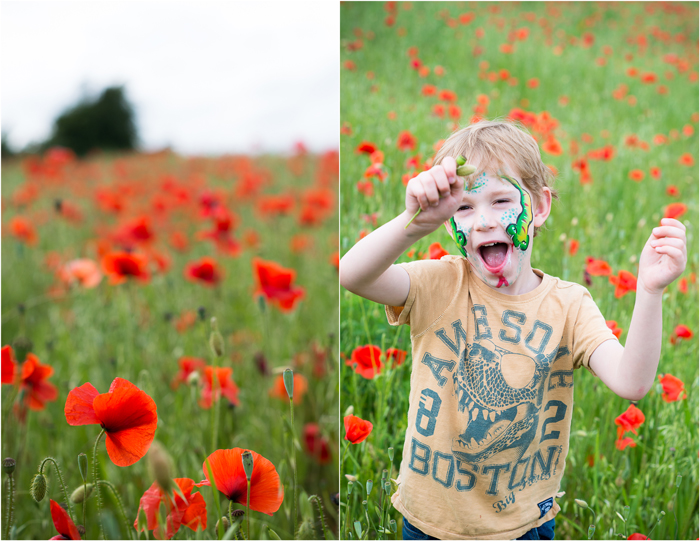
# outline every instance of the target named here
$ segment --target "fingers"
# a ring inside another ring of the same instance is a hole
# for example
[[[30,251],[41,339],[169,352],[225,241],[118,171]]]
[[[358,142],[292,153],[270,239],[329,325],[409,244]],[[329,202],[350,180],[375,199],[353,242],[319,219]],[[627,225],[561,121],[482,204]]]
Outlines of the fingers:
[[[450,195],[457,187],[462,191],[463,181],[456,176],[456,163],[453,158],[447,157],[442,164],[434,167],[429,170],[422,173],[410,181],[407,191],[409,195],[415,197],[421,209],[425,210],[429,207],[435,207],[439,205],[440,200]]]

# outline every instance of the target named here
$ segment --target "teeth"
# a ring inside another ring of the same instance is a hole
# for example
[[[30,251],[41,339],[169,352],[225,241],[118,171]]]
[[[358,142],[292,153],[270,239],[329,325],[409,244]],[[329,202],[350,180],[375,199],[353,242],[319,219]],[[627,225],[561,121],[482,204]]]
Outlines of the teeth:
[[[477,418],[479,411],[478,407],[477,409],[476,407],[472,412],[472,421],[473,421]]]
[[[482,412],[484,420],[486,421],[488,418],[489,412],[487,410],[483,410]]]
[[[489,415],[491,422],[495,422],[495,416],[496,418],[495,412],[491,411]]]

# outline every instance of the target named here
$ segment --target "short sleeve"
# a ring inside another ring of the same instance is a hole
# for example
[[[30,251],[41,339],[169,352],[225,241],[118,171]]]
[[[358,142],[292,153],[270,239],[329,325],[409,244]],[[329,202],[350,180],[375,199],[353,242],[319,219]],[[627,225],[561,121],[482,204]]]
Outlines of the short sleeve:
[[[464,259],[457,256],[446,256],[439,260],[424,260],[400,264],[408,273],[410,280],[409,292],[404,306],[386,306],[387,321],[392,325],[407,324],[411,326],[411,334],[415,336],[432,325],[445,311],[454,300],[458,291],[467,286],[467,274],[464,267]]]
[[[607,325],[604,317],[588,291],[584,288],[573,332],[574,342],[574,368],[586,367],[593,375],[596,375],[589,365],[590,357],[600,344],[608,340],[618,340]]]

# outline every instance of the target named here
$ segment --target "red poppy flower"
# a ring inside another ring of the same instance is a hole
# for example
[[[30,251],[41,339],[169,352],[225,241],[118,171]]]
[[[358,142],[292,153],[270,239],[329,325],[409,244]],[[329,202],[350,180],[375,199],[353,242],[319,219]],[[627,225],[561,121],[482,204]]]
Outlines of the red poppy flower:
[[[89,289],[96,287],[102,280],[103,276],[95,262],[90,259],[83,258],[70,261],[61,267],[58,273],[59,278],[65,283],[70,285],[76,283],[82,287]]]
[[[634,533],[627,538],[629,540],[634,540],[641,541],[650,539],[648,537],[638,533]]]
[[[211,287],[217,285],[222,278],[222,272],[217,262],[213,258],[205,256],[198,260],[188,263],[185,268],[184,273],[185,278],[191,281],[200,283],[206,286]]]
[[[679,339],[690,339],[693,337],[693,333],[691,329],[684,325],[677,325],[670,337],[670,342],[675,345]]]
[[[182,383],[187,383],[188,379],[193,372],[203,372],[207,363],[203,359],[191,357],[181,357],[178,362],[180,369],[174,378],[171,384],[172,389],[176,389]]]
[[[636,291],[637,283],[636,277],[631,273],[624,270],[620,270],[617,276],[612,275],[609,278],[610,283],[616,286],[615,291],[615,298],[619,298],[632,291]]]
[[[137,531],[153,530],[153,534],[156,539],[171,539],[178,531],[183,524],[194,531],[198,529],[206,530],[207,522],[206,504],[201,492],[192,493],[195,483],[191,478],[175,478],[174,481],[186,499],[184,501],[178,491],[173,490],[172,494],[166,494],[155,481],[141,498],[134,527]],[[164,505],[167,512],[165,533],[160,522],[160,505]],[[146,525],[139,530],[139,516],[142,510],[146,517]]]
[[[684,384],[681,380],[670,374],[666,374],[662,376],[660,374],[658,377],[663,389],[662,399],[667,402],[672,402],[687,398],[684,388]]]
[[[58,503],[51,499],[50,500],[50,510],[55,529],[60,534],[49,539],[54,540],[81,540],[80,534],[76,526],[67,511],[61,507]]]
[[[632,438],[628,437],[624,438],[619,438],[615,443],[617,449],[622,451],[623,450],[627,447],[636,447],[636,443]]]
[[[542,147],[542,150],[547,153],[553,155],[561,155],[563,151],[562,147],[560,143],[554,136],[550,136],[547,140]]]
[[[322,435],[317,424],[313,423],[309,423],[305,425],[303,434],[305,446],[307,454],[311,455],[319,464],[326,464],[331,461],[330,446],[326,437]]]
[[[210,469],[217,489],[225,495],[229,500],[243,505],[247,505],[247,481],[242,461],[242,455],[245,449],[234,448],[232,449],[218,450],[211,454],[203,464],[203,470],[207,479],[196,485],[199,486],[211,486]],[[254,461],[254,467],[251,478],[250,501],[250,509],[271,515],[279,509],[284,497],[283,491],[278,474],[272,462],[255,452],[250,451]]]
[[[147,267],[148,263],[147,259],[144,255],[136,253],[119,252],[106,253],[101,262],[103,270],[109,277],[109,283],[115,285],[123,283],[130,278],[134,278],[142,282],[148,282],[150,278]]]
[[[666,190],[667,195],[671,196],[672,197],[677,197],[681,194],[677,186],[673,185],[669,185]]]
[[[232,378],[233,369],[226,367],[216,367],[217,385],[217,389],[213,390],[214,380],[214,367],[208,365],[204,370],[204,385],[199,403],[201,407],[207,409],[211,407],[214,401],[218,401],[221,395],[225,396],[234,406],[239,406],[240,402],[238,397],[239,389]]]
[[[570,256],[575,256],[578,251],[579,247],[580,244],[578,240],[574,239],[570,239],[568,245],[568,252]]]
[[[65,414],[68,424],[72,426],[91,424],[98,424],[106,431],[106,448],[111,461],[118,466],[128,466],[140,460],[147,452],[153,440],[157,424],[157,413],[156,404],[150,396],[125,379],[115,378],[107,393],[100,394],[92,384],[86,383],[70,391],[65,406]]]
[[[644,179],[645,173],[641,170],[637,169],[636,169],[629,171],[629,178],[634,181],[639,182]]]
[[[372,423],[353,415],[344,416],[344,424],[346,433],[344,438],[354,444],[359,444],[367,438],[373,429]]]
[[[623,331],[623,329],[619,328],[617,322],[613,320],[609,321],[606,321],[606,326],[611,329],[615,337],[619,339]]]
[[[630,432],[637,434],[637,429],[645,422],[645,417],[642,411],[637,408],[634,404],[631,404],[626,411],[615,419],[615,424],[618,425],[618,439],[621,439],[625,432]]]
[[[258,296],[262,295],[284,312],[289,312],[293,310],[298,300],[304,298],[304,289],[299,287],[294,287],[292,284],[296,276],[295,270],[285,268],[277,263],[263,260],[258,258],[253,258],[253,265],[254,275],[256,282],[256,289],[254,295]]]
[[[389,348],[386,352],[386,357],[387,363],[391,363],[395,366],[400,366],[405,360],[407,356],[407,352],[406,351],[394,348]]]
[[[411,151],[415,150],[417,142],[416,138],[412,135],[410,131],[405,130],[399,133],[397,141],[397,148],[402,151]]]
[[[31,246],[35,245],[38,239],[34,226],[30,220],[21,216],[14,216],[9,222],[9,229],[11,234],[19,240]]]
[[[425,96],[433,96],[437,94],[437,88],[433,85],[432,85],[427,84],[422,87],[422,94]]]
[[[355,365],[354,370],[364,378],[371,379],[380,372],[384,365],[381,359],[381,350],[378,346],[372,345],[366,345],[357,348],[352,352],[351,359],[346,360],[346,365],[351,366]]]
[[[677,203],[672,203],[668,205],[665,209],[664,216],[666,218],[672,218],[676,219],[683,215],[687,210],[687,206],[683,203],[675,202]]]
[[[591,257],[590,256],[587,260],[586,272],[593,276],[604,276],[612,274],[612,269],[608,263],[603,260],[597,260]]]
[[[2,346],[1,352],[2,366],[1,364],[2,374],[2,384],[14,384],[17,371],[17,365],[13,357],[13,351],[10,345]]]
[[[293,403],[297,405],[301,404],[304,396],[308,389],[308,384],[307,380],[303,375],[295,373],[293,377],[294,386],[293,395]],[[283,375],[280,374],[275,380],[273,386],[269,391],[269,396],[286,401],[290,399],[285,387]]]
[[[693,166],[694,164],[694,160],[691,154],[687,153],[684,153],[679,159],[679,164],[686,166]]]
[[[439,260],[444,256],[449,254],[441,245],[438,241],[430,245],[429,250],[429,259],[434,259]]]
[[[370,155],[374,153],[377,149],[376,144],[366,141],[362,141],[356,149],[356,153],[365,153]]]
[[[36,355],[28,353],[24,363],[23,362],[20,378],[20,391],[24,391],[25,395],[25,403],[31,410],[44,410],[46,402],[55,400],[58,396],[57,388],[46,380],[52,375],[54,371],[52,367],[41,363]]]

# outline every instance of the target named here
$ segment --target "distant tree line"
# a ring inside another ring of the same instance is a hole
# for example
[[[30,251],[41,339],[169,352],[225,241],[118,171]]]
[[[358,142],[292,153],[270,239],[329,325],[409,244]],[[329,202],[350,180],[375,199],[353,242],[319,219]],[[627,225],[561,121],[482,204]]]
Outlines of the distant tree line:
[[[124,86],[107,87],[98,97],[86,97],[60,114],[54,122],[51,135],[46,141],[31,145],[24,151],[35,152],[42,152],[54,146],[60,146],[72,149],[79,156],[84,156],[93,150],[120,151],[136,150],[138,143],[138,136],[133,108],[125,96]],[[2,158],[11,157],[17,153],[7,143],[6,134],[2,133]]]

